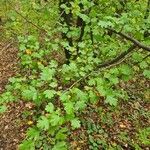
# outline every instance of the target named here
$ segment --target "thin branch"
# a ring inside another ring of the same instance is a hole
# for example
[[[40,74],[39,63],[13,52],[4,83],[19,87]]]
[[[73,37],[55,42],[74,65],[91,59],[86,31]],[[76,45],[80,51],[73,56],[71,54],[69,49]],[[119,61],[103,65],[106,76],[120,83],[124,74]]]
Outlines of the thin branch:
[[[148,0],[147,3],[147,7],[146,12],[144,18],[146,21],[148,19],[150,11],[150,0]],[[150,27],[148,27],[145,31],[144,33],[144,37],[149,37],[150,36],[150,32],[149,31]],[[145,22],[145,25],[147,25],[147,22]]]
[[[114,33],[115,33],[124,38],[127,40],[131,41],[133,43],[140,48],[141,48],[145,50],[150,52],[150,47],[143,44],[139,41],[132,37],[126,34],[121,32],[117,32],[116,30],[108,28],[108,30],[113,32]]]
[[[150,10],[150,0],[148,0],[147,5],[146,13],[145,14],[144,19],[148,19]]]
[[[59,23],[57,21],[58,21],[60,20],[62,16],[65,11],[66,10],[62,11],[60,15],[59,15],[57,20],[56,22],[54,25],[54,27]]]
[[[18,11],[14,8],[16,7],[13,7],[9,1],[8,2],[15,12],[27,22],[31,24],[31,25],[35,27],[39,30],[44,31],[47,35],[47,32],[44,28],[40,27],[34,23],[24,16]],[[58,19],[59,20],[62,15],[63,13],[62,11],[62,14],[61,13]],[[57,24],[57,21],[54,25],[54,28]]]
[[[38,29],[43,31],[48,32],[46,30],[40,27],[29,20],[19,12],[15,9],[13,10],[19,15],[25,20],[27,20],[25,21],[31,24]]]
[[[149,55],[145,56],[142,60],[142,61],[150,57],[150,53]]]
[[[143,58],[140,62],[136,62],[132,64],[134,65],[137,65],[142,62],[146,59],[150,57],[150,54],[149,54]]]
[[[123,52],[118,56],[112,60],[104,62],[104,63],[99,65],[97,68],[100,68],[110,66],[113,64],[114,64],[121,60],[125,57],[127,56],[125,55],[127,55],[131,52],[136,48],[136,45],[132,45],[128,50]]]
[[[126,60],[127,56],[134,50],[135,50],[136,46],[135,45],[131,45],[133,46],[130,46],[128,50],[124,52],[123,52],[118,56],[112,60],[111,61],[107,61],[103,63],[96,67],[97,68],[99,68],[92,71],[88,74],[87,74],[83,77],[79,79],[75,82],[68,88],[62,93],[64,94],[71,89],[76,85],[81,82],[81,81],[86,79],[94,73],[96,73],[103,70],[107,69],[120,64],[121,63]]]
[[[9,0],[6,2],[8,2],[15,12],[25,20],[27,20],[25,21],[31,24],[38,29],[43,31],[48,32],[46,30],[33,23],[33,22],[29,20],[18,11],[16,10],[14,6],[13,7]]]

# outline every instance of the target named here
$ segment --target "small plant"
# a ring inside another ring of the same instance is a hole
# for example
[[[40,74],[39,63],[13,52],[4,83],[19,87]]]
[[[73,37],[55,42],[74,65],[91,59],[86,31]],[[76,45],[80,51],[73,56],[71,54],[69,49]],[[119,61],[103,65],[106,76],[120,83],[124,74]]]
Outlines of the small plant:
[[[150,128],[148,127],[149,128],[140,129],[138,134],[137,135],[138,138],[141,143],[142,141],[142,144],[146,145],[144,146],[149,146],[150,144]]]

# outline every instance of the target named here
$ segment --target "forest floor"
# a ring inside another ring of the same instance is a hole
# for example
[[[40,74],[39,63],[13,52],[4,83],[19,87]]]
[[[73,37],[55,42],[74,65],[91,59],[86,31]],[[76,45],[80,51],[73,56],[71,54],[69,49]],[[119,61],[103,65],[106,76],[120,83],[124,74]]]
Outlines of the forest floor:
[[[26,128],[23,123],[24,122],[19,123],[18,121],[22,121],[22,114],[25,109],[26,109],[25,105],[26,104],[21,101],[20,101],[16,103],[12,103],[8,104],[8,109],[5,114],[0,115],[0,150],[13,150],[17,149],[17,146],[20,141],[24,138],[24,132],[26,129]],[[11,77],[15,75],[17,73],[18,69],[17,65],[18,61],[17,53],[18,51],[13,41],[1,41],[0,46],[0,93],[2,93],[5,89],[5,87],[8,82],[9,77]]]
[[[135,145],[139,145],[143,150],[150,150],[150,97],[150,93],[146,90],[150,88],[150,83],[139,75],[132,80],[126,83],[122,83],[119,87],[127,90],[130,96],[130,100],[121,103],[114,109],[106,105],[101,101],[95,105],[89,106],[89,108],[85,111],[81,117],[82,123],[82,129],[77,130],[72,133],[70,138],[73,145],[71,149],[77,150],[77,148],[80,150],[86,150],[90,148],[96,150],[93,148],[98,147],[98,149],[104,149],[102,148],[109,144],[114,146],[119,145],[119,149],[130,150],[135,150]],[[99,147],[97,143],[100,143],[103,147]]]
[[[119,87],[127,90],[130,97],[129,101],[121,103],[115,109],[105,105],[101,100],[96,105],[91,105],[84,111],[80,117],[82,121],[82,126],[79,130],[72,131],[68,140],[70,144],[70,150],[83,150],[94,149],[98,143],[104,146],[106,144],[116,145],[120,145],[123,149],[128,150],[133,149],[132,144],[137,144],[141,146],[144,150],[150,150],[149,145],[149,137],[147,136],[144,137],[144,130],[150,126],[150,93],[147,91],[150,87],[150,82],[138,74],[133,79],[126,83],[120,83]],[[9,103],[7,111],[3,114],[0,115],[0,150],[18,150],[18,145],[25,137],[25,132],[30,125],[28,120],[32,119],[32,114],[30,119],[24,117],[24,112],[27,111],[32,112],[32,105],[30,102],[26,103],[20,100],[17,102]],[[14,76],[18,70],[17,64],[18,62],[17,53],[18,51],[12,41],[4,41],[0,43],[0,93],[5,92],[5,87],[8,82],[9,77]],[[97,149],[101,149],[100,147]]]
[[[18,50],[17,49],[13,42],[14,41],[8,40],[10,41],[1,41],[0,44],[0,92],[1,94],[4,89],[6,84],[7,84],[8,80],[8,78],[12,76],[16,73],[18,69],[17,68],[17,64],[18,60],[17,55]]]

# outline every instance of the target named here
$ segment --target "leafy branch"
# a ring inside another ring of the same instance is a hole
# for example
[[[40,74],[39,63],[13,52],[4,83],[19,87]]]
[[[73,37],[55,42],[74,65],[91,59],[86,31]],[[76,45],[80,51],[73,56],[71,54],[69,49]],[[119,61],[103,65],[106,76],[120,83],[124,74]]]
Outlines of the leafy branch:
[[[105,69],[108,69],[114,66],[118,65],[124,61],[125,61],[127,57],[136,47],[137,46],[133,45],[131,46],[130,46],[128,50],[123,52],[118,56],[112,60],[109,61],[109,60],[103,63],[96,67],[96,69],[95,69],[91,72],[88,74],[87,74],[83,77],[79,79],[75,82],[67,89],[62,93],[65,93],[71,89],[76,85],[81,82],[81,81],[86,79],[94,73],[101,71]]]

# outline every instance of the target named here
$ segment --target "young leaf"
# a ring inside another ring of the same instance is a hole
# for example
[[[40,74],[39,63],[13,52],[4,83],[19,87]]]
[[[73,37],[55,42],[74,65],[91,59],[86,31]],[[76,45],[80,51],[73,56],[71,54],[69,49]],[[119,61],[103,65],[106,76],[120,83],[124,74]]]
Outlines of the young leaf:
[[[22,142],[19,146],[19,150],[35,150],[35,148],[34,141],[32,140],[26,140]]]
[[[49,120],[44,116],[40,116],[42,117],[38,120],[37,127],[44,130],[48,130],[49,128]]]
[[[105,101],[105,102],[110,104],[112,106],[116,106],[117,104],[117,102],[118,100],[112,96],[107,96],[106,100]]]
[[[140,64],[140,68],[144,69],[148,67],[148,63],[147,65],[146,61],[142,61]]]
[[[80,128],[81,125],[79,120],[76,118],[72,120],[71,121],[71,125],[73,129]]]
[[[150,79],[150,70],[144,70],[143,75],[148,78]]]
[[[29,128],[27,132],[27,136],[32,139],[36,140],[39,139],[40,133],[40,131],[38,129],[34,128]]]
[[[61,129],[57,132],[56,136],[55,136],[57,140],[65,140],[67,138],[67,134],[65,133],[69,130],[67,128],[63,128]]]
[[[42,70],[41,77],[41,79],[45,81],[49,81],[52,80],[53,76],[55,72],[55,69],[50,68],[46,67]]]
[[[8,108],[4,105],[3,105],[1,106],[0,107],[0,113],[4,113],[7,109]]]
[[[81,100],[79,101],[77,101],[75,105],[75,109],[78,110],[83,110],[86,106],[86,105],[85,101]]]
[[[48,103],[48,104],[45,109],[47,112],[52,113],[54,110],[54,105],[52,103]]]
[[[89,91],[89,98],[91,103],[96,103],[98,99],[98,97],[95,92],[91,91]]]
[[[66,92],[65,94],[60,95],[60,100],[63,102],[65,102],[69,100],[69,94],[68,96]]]
[[[44,94],[46,98],[51,99],[53,98],[56,93],[56,91],[54,90],[47,90],[43,92],[45,93]]]
[[[63,120],[64,119],[57,114],[52,114],[51,117],[50,122],[52,126],[61,125]]]
[[[33,87],[30,87],[30,88],[23,91],[22,94],[23,98],[27,99],[28,100],[33,100],[33,101],[37,100],[38,96],[37,90]]]
[[[54,150],[67,150],[67,146],[66,142],[62,141],[63,142],[57,142],[53,148],[51,149]]]
[[[72,102],[66,102],[68,103],[64,103],[64,108],[67,114],[71,114],[74,113],[74,106]]]
[[[125,75],[130,75],[132,72],[131,68],[129,67],[131,66],[126,65],[122,65],[120,68],[120,72]]]

